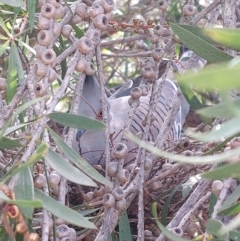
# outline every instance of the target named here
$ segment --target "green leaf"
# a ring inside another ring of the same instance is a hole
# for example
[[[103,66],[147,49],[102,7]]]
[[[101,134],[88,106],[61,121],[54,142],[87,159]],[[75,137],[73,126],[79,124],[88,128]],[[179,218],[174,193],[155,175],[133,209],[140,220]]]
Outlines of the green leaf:
[[[232,59],[232,57],[224,52],[218,49],[190,31],[180,25],[171,23],[170,26],[174,33],[179,36],[180,39],[183,43],[186,46],[196,54],[199,56],[212,63],[215,63],[224,61],[228,61]]]
[[[29,166],[18,173],[16,181],[14,188],[15,194],[17,199],[28,200],[32,201],[33,199],[34,201],[34,187],[33,180]],[[33,208],[31,207],[24,207],[20,206],[21,213],[26,217],[29,219],[32,219],[33,213]]]
[[[34,26],[35,14],[35,8],[36,0],[27,0],[27,7],[29,19],[29,23],[30,31],[32,31]]]
[[[5,24],[5,23],[1,17],[0,18],[0,25],[1,27],[8,36],[11,36],[9,31]]]
[[[1,2],[5,3],[7,5],[14,7],[24,7],[24,3],[20,0],[1,0]]]
[[[172,159],[179,162],[197,165],[197,164],[201,164],[218,163],[225,161],[226,159],[234,156],[238,154],[239,154],[240,148],[237,148],[230,151],[219,154],[204,156],[196,157],[198,156],[186,156],[175,154],[173,154],[169,152],[163,151],[141,140],[136,137],[131,133],[127,133],[129,134],[126,134],[126,137],[139,145],[139,147],[143,148],[156,155],[167,158]]]
[[[240,174],[240,166],[238,162],[234,162],[236,163],[233,163],[219,167],[214,170],[207,172],[206,172],[203,174],[202,175],[203,178],[206,178],[212,180],[216,180],[228,178],[232,177],[235,178],[239,178]]]
[[[9,45],[9,41],[8,39],[5,43],[0,46],[0,57],[1,57],[6,49]]]
[[[4,126],[0,131],[0,139],[1,141],[2,137],[4,134],[6,130],[10,125],[12,121],[12,119],[13,119],[28,108],[32,105],[46,98],[46,96],[43,97],[34,99],[25,103],[17,108],[15,111],[8,120]]]
[[[66,126],[78,129],[87,130],[103,130],[107,127],[103,123],[97,120],[84,116],[77,115],[73,114],[57,112],[49,114],[50,118],[58,123],[62,124],[65,126]]]
[[[15,60],[17,71],[19,82],[18,84],[22,84],[25,78],[25,75],[23,70],[21,58],[20,58],[18,50],[15,44],[14,42],[12,46],[14,50]]]
[[[218,212],[218,215],[223,216],[228,216],[238,214],[240,211],[240,202],[238,202],[233,205],[225,209]]]
[[[51,136],[54,140],[57,145],[66,156],[66,157],[70,159],[70,161],[86,174],[90,177],[98,182],[103,184],[107,186],[112,186],[112,183],[106,179],[98,172],[86,161],[78,154],[65,143],[54,131],[49,128],[48,130],[49,130]]]
[[[217,67],[215,66],[206,67],[198,73],[193,72],[189,72],[182,76],[178,75],[177,77],[178,81],[182,81],[183,84],[190,84],[194,86],[194,88],[205,89],[210,90],[214,90],[218,89],[220,91],[225,91],[225,92],[229,90],[236,89],[239,87],[239,79],[240,71],[239,64],[233,65],[235,66],[230,66],[226,64],[219,64]]]
[[[208,217],[210,218],[211,217],[214,210],[214,206],[216,205],[218,198],[214,193],[211,193],[210,199],[209,212]]]
[[[131,232],[130,225],[128,217],[127,212],[124,210],[119,217],[119,223],[118,221],[119,229],[119,241],[126,241],[124,240],[132,241],[132,236]]]
[[[9,138],[3,137],[0,141],[0,150],[9,149],[18,147],[22,147],[23,145],[20,143],[16,141]]]
[[[181,237],[176,235],[163,226],[158,220],[157,209],[157,204],[156,202],[152,204],[152,212],[158,227],[167,238],[174,241],[186,241],[185,239]]]
[[[240,35],[240,30],[238,29],[233,29],[221,28],[223,29],[217,28],[207,28],[202,30],[205,35],[217,43],[218,43],[226,47],[239,51],[240,49],[240,41],[239,43]]]
[[[0,199],[3,200],[8,203],[17,205],[18,206],[27,207],[38,208],[42,207],[42,201],[38,200],[34,200],[30,201],[26,200],[13,200],[9,198],[0,190]]]
[[[17,86],[17,68],[15,58],[15,44],[12,43],[11,47],[10,48],[10,53],[8,66],[7,83],[7,88],[6,99],[8,104],[10,103],[16,92]]]
[[[236,117],[236,111],[233,111],[232,108],[239,108],[240,104],[240,98],[236,98],[238,99],[230,100],[228,101],[230,102],[223,102],[219,104],[204,108],[201,108],[203,109],[197,111],[198,114],[208,116],[208,117],[223,118]]]
[[[240,128],[239,121],[240,123],[240,118],[235,118],[216,126],[210,131],[206,133],[199,134],[191,133],[189,132],[188,134],[192,136],[194,138],[200,141],[207,142],[218,142],[233,136],[239,133],[240,133]]]
[[[237,241],[239,241],[240,239],[240,232],[235,231],[231,231],[230,230],[229,235],[230,240]]]
[[[76,168],[71,164],[66,161],[60,156],[51,150],[50,149],[48,153],[45,157],[45,160],[48,162],[51,167],[61,175],[70,181],[81,185],[96,187],[97,185],[94,181],[78,169]]]
[[[18,173],[28,167],[33,165],[42,158],[45,156],[48,151],[48,146],[45,144],[41,144],[31,156],[26,162],[17,168],[15,167],[8,172],[4,178],[3,184],[5,182]]]
[[[229,207],[234,203],[237,202],[240,197],[240,186],[238,186],[227,198],[224,202],[222,206],[219,210],[219,212]]]
[[[77,226],[89,229],[96,229],[95,225],[92,223],[88,221],[88,219],[83,217],[83,216],[64,205],[63,205],[52,198],[48,196],[47,196],[42,192],[35,188],[35,197],[43,202],[43,207],[57,217],[62,219],[67,222]]]
[[[220,238],[224,240],[227,240],[228,238],[228,234],[227,232],[223,234],[220,234],[220,231],[225,231],[226,229],[223,223],[218,220],[209,219],[206,224],[206,231],[208,234],[212,234],[218,236],[216,237]]]

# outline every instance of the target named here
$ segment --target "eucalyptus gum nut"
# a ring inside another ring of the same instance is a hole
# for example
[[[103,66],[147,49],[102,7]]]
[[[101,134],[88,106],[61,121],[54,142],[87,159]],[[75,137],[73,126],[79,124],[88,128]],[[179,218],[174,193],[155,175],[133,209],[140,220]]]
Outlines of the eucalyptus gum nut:
[[[174,227],[176,228],[172,228],[171,231],[175,234],[181,237],[183,237],[184,233],[182,229],[178,227]]]
[[[48,30],[41,30],[37,35],[37,40],[39,44],[45,46],[49,46],[52,42],[53,41],[53,37],[52,33]]]
[[[80,72],[84,72],[86,70],[86,66],[87,64],[85,59],[83,58],[79,59],[79,60],[75,68],[76,70],[76,71]]]
[[[94,193],[96,197],[100,197],[104,196],[105,192],[105,188],[103,186],[99,187],[98,189],[96,189],[95,193]]]
[[[120,183],[124,183],[128,181],[130,177],[130,174],[128,170],[126,169],[121,169],[119,172],[118,170],[117,177]]]
[[[151,52],[151,56],[156,60],[158,61],[162,59],[164,57],[165,53],[163,49],[159,48],[154,48]]]
[[[160,36],[161,35],[163,30],[163,26],[161,25],[155,25],[153,29],[153,32],[158,35]]]
[[[162,171],[172,170],[171,169],[173,168],[173,164],[169,163],[166,163],[162,165]]]
[[[61,178],[60,174],[59,174],[55,172],[51,173],[50,174],[48,177],[50,187],[54,187],[58,186],[59,182],[60,182]]]
[[[61,4],[57,9],[56,7],[56,11],[54,16],[54,20],[62,19],[64,16],[64,11],[65,11],[63,6]]]
[[[49,19],[44,17],[41,15],[37,18],[37,25],[38,29],[42,30],[46,30],[49,29],[50,24],[50,20]]]
[[[128,150],[127,146],[123,143],[119,143],[117,144],[113,147],[113,151],[112,152],[113,156],[119,159],[123,159],[125,157],[128,152]]]
[[[7,82],[5,78],[0,78],[0,90],[5,90],[7,87]]]
[[[71,21],[72,24],[76,24],[75,25],[80,23],[83,19],[78,15],[74,15]]]
[[[144,230],[144,236],[147,237],[152,237],[153,235],[151,231],[149,230]]]
[[[76,240],[76,230],[72,228],[69,228],[69,238],[70,238],[74,241]]]
[[[39,44],[37,44],[35,48],[36,53],[36,57],[40,59],[41,57],[42,52],[47,49],[46,47]]]
[[[85,19],[89,17],[89,13],[88,10],[89,10],[88,6],[84,3],[79,3],[76,8],[75,12],[77,15],[83,19]]]
[[[69,227],[67,225],[63,224],[62,224],[56,227],[56,236],[61,239],[65,237],[68,237],[69,233]]]
[[[157,34],[153,33],[152,35],[151,33],[150,39],[151,43],[158,43],[159,39],[159,36]]]
[[[36,84],[35,83],[34,90],[36,97],[41,97],[45,95],[46,95],[47,91],[47,89],[43,83],[41,82],[40,82]]]
[[[67,24],[63,26],[61,32],[62,34],[65,38],[69,38],[71,35],[72,30],[73,30],[72,26],[68,24]]]
[[[128,103],[131,107],[134,102],[137,103],[137,108],[140,104],[140,103],[139,99],[132,99],[132,97],[130,97],[129,96]]]
[[[147,57],[149,58],[145,58],[142,62],[143,63],[141,63],[143,67],[146,66],[148,66],[154,68],[155,66],[155,62],[153,58],[151,57]]]
[[[94,0],[94,3],[93,4],[89,9],[89,13],[90,19],[92,19],[98,15],[100,14],[104,14],[104,10],[100,4],[96,4]]]
[[[139,87],[135,87],[131,89],[130,94],[133,100],[134,99],[139,99],[142,95],[142,89]]]
[[[82,37],[79,42],[78,49],[82,54],[88,54],[94,50],[94,45],[91,39],[87,37]]]
[[[92,21],[93,25],[98,29],[102,31],[107,30],[108,26],[108,20],[105,14],[100,14],[96,16]]]
[[[160,0],[157,4],[159,9],[164,11],[167,10],[168,6],[168,2],[165,0]]]
[[[218,196],[223,188],[223,182],[219,180],[214,180],[216,181],[213,181],[211,188],[213,193]]]
[[[56,58],[56,54],[54,50],[52,49],[47,49],[45,50],[44,50],[41,56],[42,62],[47,65],[51,65],[55,60]]]
[[[16,226],[16,232],[22,234],[23,234],[27,231],[27,227],[26,223],[22,222],[20,224],[19,222]]]
[[[114,8],[114,1],[112,0],[97,0],[97,1],[103,8],[106,14],[107,13],[112,12],[112,11]]]
[[[43,187],[44,187],[44,184],[45,186],[47,182],[46,177],[46,176],[42,174],[38,174],[40,175],[35,176],[33,180],[34,180],[34,186],[39,189]]]
[[[53,81],[57,79],[57,74],[55,70],[51,68],[49,69],[48,82],[50,83],[54,82]]]
[[[44,4],[41,8],[41,14],[45,17],[49,19],[54,18],[55,12],[56,14],[56,9],[52,4],[48,3]]]
[[[111,177],[116,177],[118,169],[118,163],[116,162],[112,162],[108,163],[108,164],[106,168],[107,174]]]
[[[92,201],[94,197],[94,193],[93,192],[89,192],[83,195],[83,199],[87,202],[91,201],[91,199]]]
[[[36,63],[34,67],[35,74],[39,77],[44,77],[46,75],[47,71],[47,69],[48,69],[46,65],[39,61],[39,62]]]
[[[47,0],[38,0],[38,6],[41,7],[45,4],[46,4]]]
[[[194,6],[190,5],[185,5],[183,8],[183,14],[186,16],[190,16],[194,14],[195,14],[196,8]]]
[[[103,204],[104,206],[109,208],[114,206],[116,202],[116,201],[113,195],[109,193],[107,193],[103,198]]]
[[[148,66],[144,66],[141,71],[141,74],[144,78],[151,79],[155,77],[155,72],[152,67]]]
[[[183,155],[188,156],[194,156],[194,153],[193,152],[189,150],[186,150],[182,152]]]
[[[186,149],[190,147],[190,141],[187,139],[183,139],[178,142],[178,147],[182,149]]]
[[[124,193],[122,188],[120,187],[116,187],[118,188],[115,188],[112,190],[112,194],[115,198],[116,200],[120,200],[124,198]]]
[[[90,38],[93,42],[93,43],[95,46],[99,44],[101,39],[101,36],[99,31],[95,29],[88,29],[85,35],[86,37]]]
[[[89,61],[86,61],[86,68],[84,72],[86,75],[90,75],[90,76],[94,74],[95,73],[95,69],[93,63]]]
[[[47,0],[47,2],[51,4],[55,7],[57,8],[62,5],[62,0]]]
[[[144,170],[147,171],[151,170],[153,166],[153,163],[151,159],[147,158],[144,163]]]
[[[55,37],[59,37],[61,33],[62,27],[60,23],[56,22],[53,24],[53,36]]]
[[[127,205],[126,204],[126,199],[125,198],[121,198],[123,199],[116,201],[115,208],[115,209],[120,212],[124,210],[124,208],[125,210]]]

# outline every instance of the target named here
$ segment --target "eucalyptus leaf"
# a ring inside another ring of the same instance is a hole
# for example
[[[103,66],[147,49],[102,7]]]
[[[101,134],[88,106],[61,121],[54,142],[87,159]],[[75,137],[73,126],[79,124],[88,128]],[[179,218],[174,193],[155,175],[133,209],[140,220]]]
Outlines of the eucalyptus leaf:
[[[96,229],[95,225],[93,223],[89,222],[87,218],[84,217],[77,212],[62,204],[50,197],[45,195],[43,192],[35,188],[35,198],[39,199],[41,200],[43,204],[43,208],[44,208],[50,212],[57,217],[67,222],[77,226],[89,229]]]
[[[202,30],[205,35],[217,43],[229,48],[239,51],[240,49],[240,40],[239,42],[240,36],[240,31],[239,29],[215,28],[206,28]]]
[[[49,114],[50,118],[60,124],[62,124],[65,126],[66,126],[78,129],[87,130],[103,130],[106,128],[105,124],[97,120],[84,116],[77,115],[73,114],[57,112]]]
[[[12,148],[21,147],[24,146],[20,143],[16,141],[9,138],[3,137],[0,141],[0,150],[10,149]]]
[[[100,174],[86,161],[78,154],[63,141],[54,131],[49,128],[48,130],[49,130],[51,136],[54,140],[57,145],[70,160],[81,170],[90,177],[98,182],[108,186],[112,186],[112,183],[110,182]]]
[[[8,39],[5,43],[0,46],[0,57],[1,57],[6,49],[9,45],[9,41]]]
[[[128,212],[124,211],[120,214],[119,219],[119,223],[118,221],[119,229],[119,241],[124,241],[126,240],[131,241],[133,240],[132,237],[130,226],[130,224],[127,213]]]
[[[51,150],[50,149],[46,156],[45,154],[45,159],[52,168],[68,180],[75,183],[82,185],[96,187],[97,185],[94,181],[78,169],[71,164],[66,161],[60,156],[56,153]]]
[[[180,25],[171,23],[170,26],[174,33],[179,36],[180,39],[183,43],[186,46],[196,54],[209,62],[214,63],[226,61],[228,61],[232,59],[232,57],[224,52],[218,49],[204,40],[193,32],[192,32]]]
[[[24,7],[24,3],[20,0],[1,0],[1,2],[5,3],[7,5],[14,7]]]

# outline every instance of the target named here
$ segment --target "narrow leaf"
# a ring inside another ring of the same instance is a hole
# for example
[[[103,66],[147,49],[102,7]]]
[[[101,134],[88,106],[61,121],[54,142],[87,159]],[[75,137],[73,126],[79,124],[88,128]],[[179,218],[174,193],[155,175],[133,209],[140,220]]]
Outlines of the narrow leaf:
[[[238,202],[233,205],[229,207],[218,212],[218,215],[221,216],[228,216],[238,214],[240,211],[240,202]]]
[[[238,29],[233,29],[221,28],[223,29],[217,28],[211,28],[209,29],[207,28],[202,30],[205,35],[214,41],[229,48],[240,51],[240,44],[239,40],[240,36],[240,30]]]
[[[4,179],[3,183],[5,182],[18,173],[28,167],[33,165],[42,158],[45,156],[48,151],[48,146],[45,144],[41,144],[31,156],[26,162],[17,168],[15,167],[8,172]]]
[[[16,92],[17,86],[17,69],[15,59],[15,55],[14,44],[12,44],[10,49],[10,53],[8,66],[7,83],[7,88],[6,99],[8,104],[10,103]]]
[[[54,113],[52,113],[49,115],[51,119],[52,119],[58,123],[62,124],[65,126],[66,126],[78,129],[87,130],[104,130],[106,127],[103,123],[97,120],[84,116],[77,115],[73,114],[56,112]]]
[[[48,130],[49,130],[51,136],[54,140],[57,145],[63,152],[72,162],[75,165],[86,174],[93,179],[96,180],[96,181],[108,186],[112,186],[112,183],[110,182],[106,179],[98,172],[86,161],[78,154],[65,143],[54,131],[49,128]]]
[[[206,232],[210,234],[216,235],[219,239],[220,238],[224,240],[227,240],[228,238],[228,233],[220,234],[220,231],[226,230],[226,229],[223,223],[218,220],[209,219],[206,224]]]
[[[34,201],[34,187],[33,180],[29,166],[18,173],[16,181],[14,188],[15,194],[17,199],[28,200],[32,201],[33,199]],[[26,217],[30,219],[32,219],[33,212],[33,208],[31,207],[24,207],[20,206],[21,213]]]
[[[7,5],[14,7],[24,7],[24,3],[20,0],[1,0],[1,2],[5,3]]]
[[[48,153],[45,157],[45,160],[48,162],[51,167],[61,175],[70,181],[81,185],[96,187],[97,185],[94,181],[78,169],[76,168],[71,164],[67,162],[60,156],[51,150],[50,149]]]
[[[127,135],[126,133],[126,137],[136,143],[141,147],[156,155],[175,160],[176,161],[184,163],[195,164],[204,164],[215,163],[219,163],[226,160],[226,159],[236,155],[237,154],[239,154],[240,148],[237,148],[230,151],[219,154],[204,156],[199,157],[191,156],[191,157],[175,154],[173,154],[169,152],[163,151],[135,137],[132,133],[128,133]]]
[[[22,84],[25,78],[24,71],[23,72],[22,62],[18,52],[18,50],[14,42],[13,45],[14,46],[12,46],[14,50],[15,60],[17,71],[19,82],[19,84]]]
[[[171,23],[170,26],[174,33],[179,36],[180,39],[183,43],[186,46],[196,54],[199,56],[212,63],[215,63],[224,61],[228,61],[232,59],[232,57],[224,52],[218,49],[190,31],[184,28],[180,25]]]
[[[67,222],[77,226],[89,229],[96,229],[95,225],[92,223],[88,221],[88,219],[83,217],[83,216],[64,205],[63,205],[52,198],[48,196],[47,196],[42,192],[35,188],[35,197],[43,202],[43,207],[57,217],[62,219]]]
[[[8,39],[5,43],[0,46],[0,58],[4,52],[9,45],[9,41]]]
[[[0,150],[9,149],[18,147],[22,147],[23,145],[20,143],[16,141],[9,138],[3,137],[0,141]]]
[[[124,240],[132,241],[132,236],[131,232],[130,225],[127,213],[126,211],[123,211],[119,217],[119,224],[118,222],[119,228],[119,241],[126,241]]]
[[[0,17],[0,25],[1,27],[8,36],[10,36],[10,33],[6,25],[5,24],[4,20]],[[2,0],[2,2],[3,2],[3,1]]]
[[[224,210],[224,209],[229,207],[230,206],[234,203],[237,202],[240,197],[240,186],[238,186],[227,198],[224,202],[222,206],[219,210],[220,211]]]
[[[34,26],[35,14],[35,8],[36,0],[27,0],[27,7],[29,19],[29,23],[30,31],[32,31]]]

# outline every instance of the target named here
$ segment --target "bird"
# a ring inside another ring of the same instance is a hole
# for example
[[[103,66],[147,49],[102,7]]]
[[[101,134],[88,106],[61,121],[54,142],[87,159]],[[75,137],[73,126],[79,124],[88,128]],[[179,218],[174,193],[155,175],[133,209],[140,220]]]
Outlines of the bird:
[[[130,90],[137,84],[130,80],[129,80],[110,97],[104,96],[108,109],[108,113],[110,140],[110,148],[121,141],[122,132],[128,116],[128,112],[130,108],[128,101],[130,94]],[[104,155],[106,143],[104,131],[82,130],[75,130],[75,137],[73,141],[73,149],[92,165],[99,165],[105,168],[105,160]],[[86,116],[95,119],[101,119],[102,111],[100,100],[100,87],[97,79],[93,76],[86,76],[82,91],[81,99],[78,110],[78,114]],[[154,111],[154,120],[151,125],[148,136],[148,141],[154,142],[158,134],[171,105],[173,98],[177,91],[177,86],[173,81],[166,79],[160,96],[158,99],[156,108]],[[150,97],[150,90],[149,95],[140,97],[140,103],[134,115],[130,130],[134,134],[145,132],[142,122],[148,112]],[[185,99],[183,98],[178,112],[175,119],[174,123],[168,136],[169,143],[178,140],[180,137],[182,127],[186,116],[189,110],[189,105]],[[127,146],[129,151],[125,158],[124,163],[128,164],[136,158],[137,149],[137,145],[131,141],[128,141]]]

